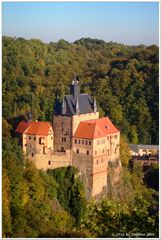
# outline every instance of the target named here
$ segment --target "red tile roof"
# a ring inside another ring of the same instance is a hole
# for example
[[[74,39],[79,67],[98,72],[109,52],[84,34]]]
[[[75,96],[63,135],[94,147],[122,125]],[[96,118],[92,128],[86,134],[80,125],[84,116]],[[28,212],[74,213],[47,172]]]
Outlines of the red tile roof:
[[[42,135],[47,136],[49,134],[49,130],[51,127],[51,125],[47,122],[40,122],[36,121],[38,122],[31,122],[27,124],[29,125],[25,128],[23,128],[23,124],[24,125],[27,123],[25,122],[20,122],[20,123],[17,128],[16,131],[16,132],[23,133],[30,135]]]
[[[21,133],[21,134],[24,133],[24,132],[28,127],[30,124],[29,122],[25,122],[21,121],[18,125],[16,129],[16,132]]]
[[[102,118],[94,120],[89,120],[80,122],[76,131],[74,135],[74,138],[79,138],[90,139],[106,137],[107,135],[112,134],[118,133],[119,131],[113,124],[108,117],[103,117],[105,118]]]

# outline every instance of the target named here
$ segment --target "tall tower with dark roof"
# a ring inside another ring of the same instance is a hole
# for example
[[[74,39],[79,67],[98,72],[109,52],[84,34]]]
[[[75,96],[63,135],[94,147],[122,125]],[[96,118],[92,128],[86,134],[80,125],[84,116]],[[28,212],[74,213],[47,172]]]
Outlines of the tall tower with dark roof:
[[[54,113],[53,118],[53,127],[55,136],[54,138],[55,140],[54,145],[56,150],[61,151],[65,151],[72,148],[72,137],[80,121],[96,119],[100,118],[99,117],[99,113],[97,110],[96,98],[92,99],[89,94],[84,93],[80,93],[80,82],[75,79],[71,82],[70,89],[70,94],[64,96],[62,102],[57,102],[56,104]]]

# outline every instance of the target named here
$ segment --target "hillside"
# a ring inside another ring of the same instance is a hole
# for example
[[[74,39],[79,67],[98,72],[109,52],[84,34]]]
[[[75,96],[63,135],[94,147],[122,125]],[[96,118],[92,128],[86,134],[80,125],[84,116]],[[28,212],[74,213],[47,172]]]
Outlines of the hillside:
[[[32,112],[35,119],[52,121],[53,106],[56,96],[62,97],[65,94],[69,94],[69,86],[74,76],[79,76],[82,92],[87,92],[96,96],[100,109],[102,115],[108,115],[126,137],[130,143],[158,144],[158,85],[159,49],[155,45],[147,47],[142,45],[138,46],[127,46],[120,44],[111,42],[107,43],[101,40],[93,39],[81,39],[73,43],[69,43],[64,40],[60,40],[56,43],[52,42],[47,44],[35,39],[30,40],[26,40],[22,38],[13,38],[4,36],[2,44],[3,50],[3,60],[2,64],[3,78],[2,88],[3,94],[3,116],[14,129],[17,122],[21,116],[25,116],[27,112]]]
[[[158,144],[158,100],[159,50],[157,46],[126,46],[121,44],[94,39],[81,39],[73,43],[69,43],[63,39],[55,43],[46,44],[37,39],[27,40],[20,38],[3,37],[2,44],[3,49],[2,64],[3,79],[2,84],[2,111],[3,116],[2,123],[3,127],[2,164],[2,227],[3,237],[14,237],[18,238],[29,237],[105,237],[136,237],[138,233],[140,237],[158,237],[158,167],[154,166],[144,174],[141,167],[137,164],[129,171],[128,164],[130,156],[127,143]],[[74,77],[80,80],[81,90],[95,96],[99,105],[101,116],[108,116],[121,131],[120,152],[120,157],[123,166],[118,184],[112,185],[113,171],[111,167],[108,179],[108,192],[101,201],[86,200],[84,186],[79,177],[78,171],[75,167],[59,168],[45,172],[37,170],[33,164],[23,155],[22,150],[18,143],[18,139],[15,135],[15,128],[20,120],[26,118],[28,113],[32,112],[34,119],[52,122],[53,109],[56,97],[60,98],[69,93],[69,85]]]

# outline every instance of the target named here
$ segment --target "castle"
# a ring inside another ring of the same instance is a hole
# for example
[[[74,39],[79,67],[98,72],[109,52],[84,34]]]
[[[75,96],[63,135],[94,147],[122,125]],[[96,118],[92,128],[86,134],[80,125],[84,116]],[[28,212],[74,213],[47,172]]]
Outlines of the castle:
[[[119,172],[121,168],[121,164],[119,156],[120,131],[115,127],[108,117],[99,118],[99,114],[97,107],[96,99],[87,94],[80,94],[80,87],[79,82],[75,80],[72,83],[70,89],[70,95],[65,95],[62,102],[56,101],[53,118],[52,126],[47,122],[30,121],[26,122],[24,121],[20,122],[16,129],[16,131],[20,138],[24,154],[27,154],[29,158],[33,161],[37,169],[41,169],[45,170],[50,169],[54,169],[60,167],[66,167],[70,165],[74,166],[79,170],[80,178],[84,181],[86,188],[86,193],[87,197],[94,197],[100,194],[107,186],[107,182],[110,166],[114,166],[115,171]]]

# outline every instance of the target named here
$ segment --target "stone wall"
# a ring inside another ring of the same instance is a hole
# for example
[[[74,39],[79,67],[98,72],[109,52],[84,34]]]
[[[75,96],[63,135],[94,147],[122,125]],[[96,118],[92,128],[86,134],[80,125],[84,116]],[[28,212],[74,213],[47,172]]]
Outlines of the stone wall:
[[[91,197],[93,197],[101,193],[104,187],[107,187],[107,166],[106,169],[103,171],[97,172],[92,175],[93,179],[93,186],[91,194]]]
[[[53,169],[61,167],[66,167],[70,165],[72,165],[71,158],[71,151],[67,150],[66,153],[57,153],[53,151],[49,151],[48,153],[43,155],[41,154],[36,154],[32,157],[31,155],[30,158],[35,165],[37,169],[40,169],[45,171],[49,169]]]
[[[91,194],[91,192],[93,184],[93,179],[91,173],[92,173],[93,165],[92,156],[85,155],[81,153],[79,154],[78,154],[75,152],[73,152],[73,166],[75,166],[80,172],[80,177],[83,182],[84,182],[86,191],[86,195],[88,198]]]
[[[79,170],[81,172],[83,181],[86,182],[86,188],[88,189],[87,193],[87,197],[88,195],[92,196],[99,195],[106,186],[107,188],[107,179],[108,163],[113,163],[113,165],[118,165],[116,169],[118,169],[113,173],[117,172],[120,167],[119,154],[119,148],[120,134],[118,133],[116,134],[111,134],[107,136],[102,138],[98,138],[93,140],[89,139],[73,139],[72,143],[73,157],[73,163]],[[115,175],[115,180],[117,174],[113,174]],[[75,140],[77,140],[76,142],[75,144]],[[90,146],[89,144],[90,141]],[[88,151],[88,156],[87,154]],[[84,175],[84,180],[83,178]]]
[[[120,133],[116,133],[118,134],[111,134],[103,138],[98,139],[94,139],[93,144],[93,156],[107,155],[108,162],[109,161],[115,161],[119,159],[119,147],[120,137]]]
[[[72,139],[71,141],[72,135],[72,125],[71,117],[66,116],[62,116],[60,115],[58,116],[54,116],[53,119],[54,138],[54,149],[62,151],[71,149],[71,145]]]
[[[50,133],[48,136],[40,135],[29,135],[23,134],[22,138],[23,150],[25,154],[28,154],[32,156],[39,153],[39,154],[43,154],[42,155],[47,153],[48,149],[53,150],[53,134],[52,127]]]

